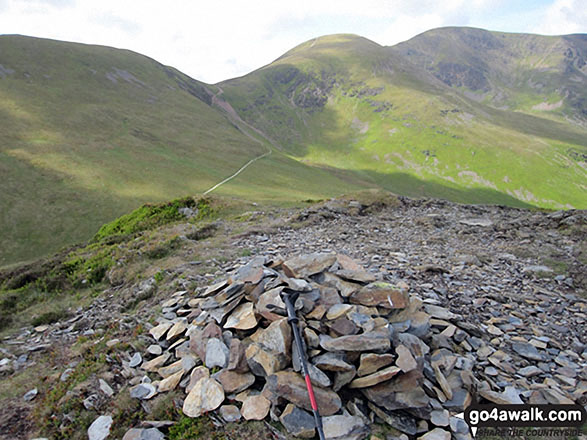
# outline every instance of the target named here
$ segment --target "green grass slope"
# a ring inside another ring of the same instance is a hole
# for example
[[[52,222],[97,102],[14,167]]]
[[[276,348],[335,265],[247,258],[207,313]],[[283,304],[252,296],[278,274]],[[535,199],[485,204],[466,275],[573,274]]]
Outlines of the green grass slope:
[[[269,144],[256,134],[230,120],[225,112],[212,105],[213,94],[207,86],[153,60],[133,52],[103,47],[17,36],[0,36],[0,266],[45,255],[65,245],[90,239],[102,224],[147,202],[155,202],[200,193],[229,176],[251,159],[268,151]],[[321,168],[315,169],[276,152],[250,167],[258,172],[234,185],[237,192],[253,199],[290,201],[329,196],[365,185],[357,179],[353,182]],[[310,178],[310,184],[295,179],[277,188],[282,173]]]
[[[299,161],[355,171],[386,189],[406,195],[440,197],[466,203],[500,203],[509,205],[554,208],[587,208],[585,163],[587,155],[587,131],[585,127],[585,98],[584,36],[547,37],[496,33],[473,29],[444,28],[426,33],[390,49],[355,35],[334,35],[311,40],[293,49],[274,62],[248,75],[219,84],[225,97],[245,120],[264,131]]]

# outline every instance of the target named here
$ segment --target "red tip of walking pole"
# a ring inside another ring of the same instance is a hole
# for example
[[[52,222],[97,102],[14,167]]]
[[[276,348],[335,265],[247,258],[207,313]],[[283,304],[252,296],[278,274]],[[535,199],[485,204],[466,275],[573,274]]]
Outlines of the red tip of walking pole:
[[[310,376],[306,374],[305,379],[305,381],[307,386],[308,392],[310,398],[310,402],[313,410],[318,410],[317,404],[315,398],[311,382]]]

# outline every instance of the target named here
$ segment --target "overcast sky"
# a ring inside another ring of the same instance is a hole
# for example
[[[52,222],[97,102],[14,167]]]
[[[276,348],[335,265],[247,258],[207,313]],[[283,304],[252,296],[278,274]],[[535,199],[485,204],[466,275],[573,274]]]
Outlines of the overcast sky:
[[[443,26],[472,26],[497,31],[538,33],[552,35],[587,32],[587,8],[584,0],[297,0],[205,0],[4,0],[0,0],[0,34],[18,34],[111,46],[133,50],[172,66],[197,79],[210,83],[243,75],[272,61],[294,46],[317,36],[335,33],[356,33],[383,45],[392,45],[430,29]]]

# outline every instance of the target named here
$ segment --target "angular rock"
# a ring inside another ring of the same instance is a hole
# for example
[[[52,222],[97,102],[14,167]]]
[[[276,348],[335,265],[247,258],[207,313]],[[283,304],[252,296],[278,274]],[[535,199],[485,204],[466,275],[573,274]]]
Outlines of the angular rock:
[[[339,303],[340,304],[335,304],[331,306],[328,310],[326,314],[326,318],[329,320],[334,320],[348,313],[353,307],[352,305]]]
[[[378,407],[369,401],[367,406],[379,417],[390,426],[400,431],[410,435],[415,435],[418,431],[415,419],[412,416],[399,411],[386,411]]]
[[[299,374],[289,371],[280,371],[267,378],[267,389],[276,396],[282,397],[297,406],[310,411],[312,410],[308,396],[305,382]],[[341,407],[342,403],[339,396],[333,391],[316,386],[314,392],[321,415],[331,415],[337,412]]]
[[[234,405],[222,405],[219,410],[220,415],[224,420],[224,421],[228,423],[235,422],[239,421],[241,419],[241,415],[240,411],[238,407]]]
[[[438,366],[439,365],[433,365],[433,368],[436,379],[447,399],[447,400],[451,400],[453,398],[453,394],[451,386],[444,375],[443,374]]]
[[[109,436],[111,427],[113,420],[111,416],[106,416],[102,415],[95,419],[88,429],[88,436],[89,440],[104,440]]]
[[[531,377],[545,373],[538,367],[532,365],[518,370],[517,373],[518,374],[524,377]]]
[[[207,343],[209,339],[214,338],[222,340],[222,330],[215,322],[209,322],[203,330],[195,328],[189,332],[190,342],[189,346],[191,350],[197,354],[200,359],[205,360],[206,356],[207,347]]]
[[[229,350],[222,340],[215,338],[210,338],[207,342],[205,362],[206,367],[210,368],[217,367],[224,368],[228,365],[229,355]]]
[[[325,437],[330,440],[361,440],[368,434],[369,429],[365,423],[360,417],[348,415],[335,415],[322,418]]]
[[[184,373],[183,369],[158,382],[159,383],[157,388],[158,392],[165,392],[170,391],[175,389],[181,380]]]
[[[404,372],[408,372],[417,368],[417,363],[410,351],[410,350],[403,345],[398,345],[395,350],[398,356],[396,361],[396,365]]]
[[[113,396],[114,392],[114,391],[103,379],[99,379],[99,387],[101,391],[109,397]]]
[[[160,368],[161,366],[165,364],[171,355],[170,353],[165,353],[153,359],[152,360],[142,364],[142,369],[149,372],[153,372]]]
[[[320,344],[323,349],[330,351],[385,351],[389,350],[391,345],[389,337],[386,333],[380,332],[368,332],[357,335],[342,336],[337,338],[330,338],[324,335],[320,335]]]
[[[257,376],[268,376],[284,368],[288,363],[283,362],[284,356],[281,356],[266,349],[258,343],[252,343],[246,348],[245,355],[248,366],[253,374]]]
[[[172,326],[167,333],[166,338],[167,341],[172,341],[184,334],[187,329],[187,324],[185,320],[186,319],[181,319]]]
[[[173,325],[173,323],[171,322],[164,322],[150,329],[149,332],[153,337],[156,340],[160,340]]]
[[[250,396],[245,400],[241,409],[242,417],[246,420],[263,420],[268,414],[271,406],[271,402],[267,398],[262,395],[253,395],[255,396]]]
[[[282,265],[283,270],[286,275],[291,278],[304,278],[322,272],[333,265],[336,260],[336,254],[320,253],[312,253],[314,254],[303,255],[286,260]]]
[[[326,388],[330,386],[331,382],[330,378],[316,366],[308,362],[308,369],[310,377],[312,384],[320,386]]]
[[[384,354],[366,353],[362,353],[360,359],[360,365],[357,371],[358,376],[365,376],[375,372],[384,367],[391,365],[394,361],[395,357],[391,354]]]
[[[189,417],[198,417],[207,411],[211,411],[219,407],[223,402],[225,397],[223,388],[215,379],[205,377],[200,379],[189,393],[186,398],[182,409],[184,414]]]
[[[167,378],[171,375],[183,370],[183,365],[182,360],[178,360],[178,361],[164,367],[158,369],[157,371],[163,378]]]
[[[429,304],[424,304],[424,308],[425,312],[434,318],[444,320],[449,320],[457,318],[459,316],[442,307]]]
[[[349,371],[354,369],[353,365],[347,363],[344,359],[344,355],[339,353],[335,353],[327,352],[312,359],[312,362],[314,365],[322,370],[329,371]]]
[[[390,379],[396,375],[402,370],[395,366],[391,366],[380,370],[375,373],[355,379],[349,384],[348,388],[363,388],[370,387]]]
[[[313,438],[315,434],[315,421],[313,416],[307,412],[290,403],[286,406],[279,419],[280,421],[286,429],[288,433],[296,437],[305,438]]]
[[[506,387],[506,389],[504,392],[500,393],[486,389],[480,389],[479,394],[484,398],[494,403],[507,405],[510,404],[523,404],[524,402],[520,399],[519,394],[513,387]]]
[[[233,338],[230,343],[229,354],[229,361],[227,369],[242,373],[249,371],[249,369],[246,358],[245,353],[245,348],[243,343],[237,338]]]
[[[33,388],[24,394],[23,399],[28,402],[33,400],[38,394],[38,390],[37,388]]]
[[[402,290],[391,284],[383,282],[375,282],[365,286],[359,291],[350,296],[349,301],[354,304],[359,304],[367,306],[378,306],[389,309],[401,309],[406,308],[409,304],[409,297],[407,291]]]
[[[255,376],[250,373],[239,373],[235,371],[224,369],[213,376],[222,386],[226,394],[227,393],[238,393],[250,387],[255,381]]]
[[[410,412],[420,409],[425,409],[428,407],[430,400],[420,385],[422,375],[417,369],[413,371],[400,375],[393,379],[368,388],[362,389],[362,393],[372,402],[378,406],[386,409],[392,411],[400,409],[410,409]]]
[[[327,323],[327,326],[336,334],[341,336],[354,335],[359,332],[359,328],[350,320],[343,317],[344,318],[339,318],[332,322]]]
[[[272,352],[279,353],[286,357],[289,361],[291,360],[290,355],[292,339],[291,327],[288,323],[286,318],[281,319],[273,322],[265,329],[260,329],[251,336],[251,340],[261,345]]]
[[[335,373],[335,378],[333,387],[332,387],[335,392],[337,392],[343,387],[348,384],[353,380],[356,375],[356,371],[353,366],[353,369],[348,371],[343,371]]]
[[[133,428],[126,432],[122,439],[123,440],[164,440],[165,438],[164,434],[156,428],[141,429]]]
[[[362,286],[353,282],[345,281],[338,276],[327,272],[323,275],[324,277],[323,284],[335,288],[339,291],[341,296],[346,298],[352,295],[361,289]]]
[[[545,359],[542,354],[538,352],[537,348],[531,344],[523,342],[512,342],[512,349],[516,352],[521,356],[528,359],[536,361],[541,361]]]
[[[144,400],[147,400],[153,397],[157,394],[157,390],[152,384],[148,383],[142,383],[130,388],[130,395],[132,398],[136,398]]]
[[[247,302],[238,306],[232,313],[228,318],[225,324],[224,323],[224,328],[233,328],[241,330],[246,330],[254,328],[257,324],[257,320],[255,316],[253,303]]]

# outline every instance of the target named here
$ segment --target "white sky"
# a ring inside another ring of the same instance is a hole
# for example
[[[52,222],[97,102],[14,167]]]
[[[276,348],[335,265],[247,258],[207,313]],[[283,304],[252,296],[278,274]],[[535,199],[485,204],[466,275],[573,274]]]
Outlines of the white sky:
[[[296,45],[315,37],[335,33],[355,33],[384,45],[392,45],[435,27],[448,26],[472,26],[498,31],[552,34],[586,33],[587,29],[587,8],[585,0],[281,0],[63,0],[0,0],[0,34],[18,34],[111,46],[133,50],[172,66],[199,80],[212,83],[242,75],[269,63]]]

